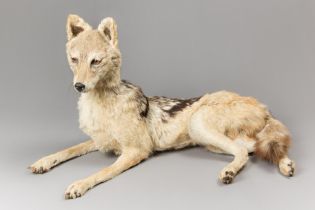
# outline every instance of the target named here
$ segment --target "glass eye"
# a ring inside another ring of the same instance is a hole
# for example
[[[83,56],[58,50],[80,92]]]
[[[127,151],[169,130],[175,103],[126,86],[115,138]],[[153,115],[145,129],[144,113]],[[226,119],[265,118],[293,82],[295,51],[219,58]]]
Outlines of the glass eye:
[[[73,63],[78,63],[78,59],[73,57],[71,57],[72,64]]]
[[[91,65],[99,65],[101,62],[101,60],[94,59],[91,61]]]

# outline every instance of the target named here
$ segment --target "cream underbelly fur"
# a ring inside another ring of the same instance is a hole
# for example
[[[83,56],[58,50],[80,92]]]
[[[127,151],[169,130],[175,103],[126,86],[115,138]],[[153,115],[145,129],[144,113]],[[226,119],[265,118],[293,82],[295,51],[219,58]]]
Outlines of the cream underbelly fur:
[[[132,84],[120,78],[121,60],[121,55],[118,45],[118,37],[117,26],[113,18],[106,18],[102,20],[97,29],[93,29],[90,25],[77,15],[69,15],[67,22],[67,35],[68,41],[66,45],[68,62],[73,73],[73,84],[76,90],[81,93],[78,104],[80,127],[91,139],[69,148],[42,158],[29,166],[33,173],[45,173],[57,165],[67,160],[95,151],[107,152],[112,151],[119,156],[115,162],[96,173],[73,183],[66,189],[65,198],[70,199],[82,196],[91,188],[116,176],[153,155],[155,151],[159,151],[183,148],[189,146],[200,146],[214,152],[234,155],[233,161],[223,168],[219,174],[220,181],[225,184],[230,184],[248,160],[248,154],[253,152],[258,156],[278,166],[281,173],[286,176],[293,176],[295,169],[295,163],[287,157],[291,141],[288,129],[278,120],[272,116],[265,105],[251,97],[244,97],[228,91],[221,91],[194,98],[186,99],[171,98],[155,96],[147,97],[138,86]]]

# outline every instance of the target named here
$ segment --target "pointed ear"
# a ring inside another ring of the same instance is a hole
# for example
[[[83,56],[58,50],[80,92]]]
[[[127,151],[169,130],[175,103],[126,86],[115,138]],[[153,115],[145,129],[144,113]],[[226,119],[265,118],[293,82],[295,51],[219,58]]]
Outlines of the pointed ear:
[[[67,21],[67,25],[66,29],[67,31],[67,35],[68,41],[75,37],[80,33],[86,30],[91,30],[92,28],[89,24],[84,21],[83,19],[76,15],[70,14],[68,17]]]
[[[98,29],[106,38],[106,39],[116,47],[118,46],[118,38],[117,25],[113,18],[109,17],[108,17],[104,19],[103,19],[100,24],[99,23]]]

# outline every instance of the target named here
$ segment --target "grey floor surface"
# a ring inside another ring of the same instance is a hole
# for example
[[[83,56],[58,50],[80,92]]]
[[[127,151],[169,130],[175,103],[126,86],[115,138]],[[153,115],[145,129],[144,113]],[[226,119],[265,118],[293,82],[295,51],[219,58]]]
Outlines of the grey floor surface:
[[[201,148],[194,148],[173,152],[159,153],[148,160],[122,174],[114,179],[102,184],[87,192],[84,197],[74,200],[64,200],[63,194],[66,187],[74,181],[84,177],[112,163],[116,157],[95,152],[67,162],[42,175],[31,174],[26,168],[30,163],[43,156],[84,140],[85,138],[75,126],[75,122],[53,122],[49,123],[38,123],[19,125],[1,125],[6,131],[2,134],[2,138],[10,139],[10,145],[1,147],[1,174],[0,209],[30,209],[34,210],[42,209],[150,209],[271,209],[315,209],[313,180],[315,173],[313,164],[314,154],[311,143],[314,137],[311,125],[296,126],[293,132],[299,133],[294,136],[296,140],[303,139],[295,144],[290,155],[297,163],[297,172],[295,177],[291,178],[282,177],[274,166],[252,157],[242,172],[238,175],[233,184],[226,186],[219,183],[217,177],[220,170],[230,161],[231,157],[211,153]]]

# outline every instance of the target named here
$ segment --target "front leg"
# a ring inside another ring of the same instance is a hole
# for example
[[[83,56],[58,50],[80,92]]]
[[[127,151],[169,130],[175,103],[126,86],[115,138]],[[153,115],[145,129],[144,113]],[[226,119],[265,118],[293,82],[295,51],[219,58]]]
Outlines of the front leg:
[[[141,149],[127,149],[122,152],[122,153],[120,157],[110,166],[84,179],[75,182],[68,187],[65,193],[65,198],[67,199],[71,199],[76,198],[81,196],[88,190],[94,187],[94,186],[106,181],[118,175],[124,171],[136,165],[149,156],[149,152],[140,150]]]
[[[97,150],[97,149],[93,140],[89,140],[87,141],[69,148],[53,154],[47,156],[42,158],[34,163],[29,167],[33,173],[40,173],[38,174],[44,173],[48,171],[53,167],[65,161],[73,158],[79,156],[86,154],[93,151]]]

